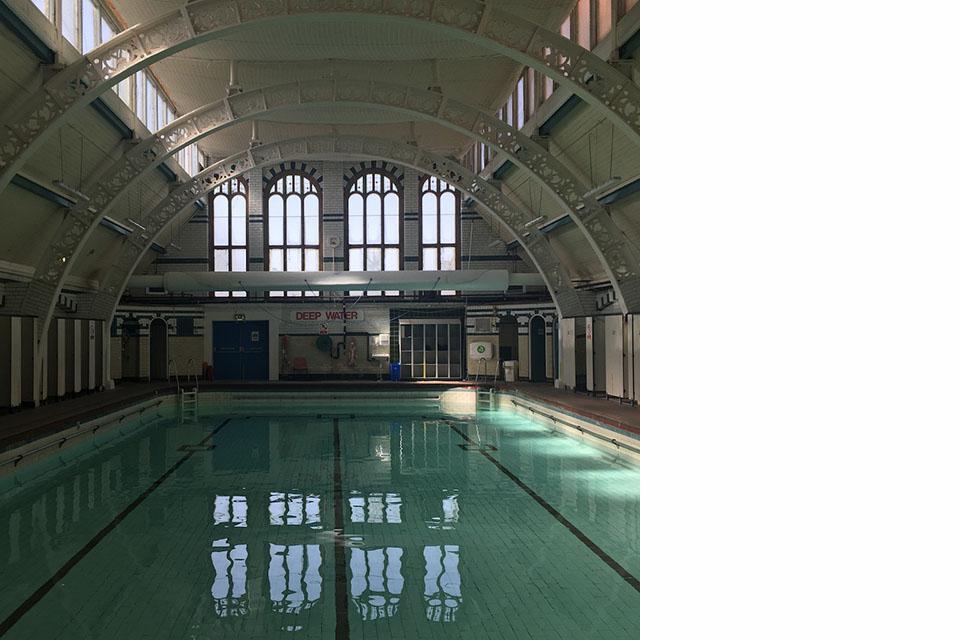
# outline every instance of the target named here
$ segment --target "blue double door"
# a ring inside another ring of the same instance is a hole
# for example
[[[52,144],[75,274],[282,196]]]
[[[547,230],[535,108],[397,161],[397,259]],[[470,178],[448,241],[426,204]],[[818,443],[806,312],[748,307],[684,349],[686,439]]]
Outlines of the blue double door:
[[[267,380],[269,376],[269,334],[268,321],[214,321],[213,326],[213,357],[214,377],[218,380]]]

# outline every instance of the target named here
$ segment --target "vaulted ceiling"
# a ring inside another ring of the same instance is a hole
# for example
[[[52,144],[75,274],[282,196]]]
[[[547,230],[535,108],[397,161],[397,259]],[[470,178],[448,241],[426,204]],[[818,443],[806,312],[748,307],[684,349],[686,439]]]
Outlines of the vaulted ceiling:
[[[300,21],[268,22],[201,42],[155,62],[151,68],[180,115],[225,98],[232,64],[244,92],[291,82],[324,79],[359,79],[405,85],[420,90],[428,89],[492,115],[498,110],[515,86],[524,65],[485,43],[430,28],[422,22],[367,15],[306,17]],[[304,106],[258,116],[259,138],[266,144],[295,137],[329,133],[374,136],[410,143],[441,156],[458,158],[474,143],[473,139],[446,126],[410,114],[370,107]],[[52,192],[57,181],[85,190],[131,145],[90,105],[41,143],[18,170],[21,177]],[[584,103],[569,107],[562,123],[552,128],[547,146],[588,188],[614,181],[620,186],[634,180],[639,172],[637,144],[594,107]],[[0,220],[6,232],[0,238],[0,278],[37,266],[52,229],[67,219],[63,207],[15,184],[0,193]],[[0,119],[7,124],[23,96],[35,92],[53,73],[9,26],[2,26],[0,52],[5,62],[0,71]],[[586,284],[609,280],[599,257],[577,225],[566,225],[548,238],[572,276]],[[94,287],[113,261],[123,237],[99,226],[84,245],[83,259],[71,263],[70,282],[77,288]],[[562,205],[524,171],[512,170],[501,174],[503,192],[527,209],[550,220],[565,215]],[[487,4],[555,31],[569,14],[576,1],[490,0]],[[169,191],[169,180],[156,171],[144,177],[110,215],[118,220],[150,209]],[[211,160],[227,157],[249,147],[250,124],[240,123],[203,138],[198,145]],[[130,27],[185,7],[181,1],[112,0],[117,17]],[[68,64],[80,57],[75,50],[32,13],[30,1],[8,1],[29,27]],[[638,245],[639,213],[635,196],[609,206],[609,215],[633,251]],[[115,95],[106,93],[101,100],[142,139],[150,135]],[[526,127],[531,133],[572,94],[562,87],[545,106],[539,120]],[[607,49],[613,51],[635,26],[635,16]],[[629,62],[618,68],[637,79]]]

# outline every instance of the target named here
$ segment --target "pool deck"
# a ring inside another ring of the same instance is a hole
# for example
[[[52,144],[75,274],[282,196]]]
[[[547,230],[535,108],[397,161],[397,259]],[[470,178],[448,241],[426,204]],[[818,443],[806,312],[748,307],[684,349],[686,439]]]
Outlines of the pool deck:
[[[27,408],[0,415],[0,451],[5,450],[53,433],[82,421],[106,414],[162,393],[176,392],[176,385],[168,382],[138,383],[124,382],[112,390],[85,394],[53,401],[36,408]],[[549,383],[499,383],[498,389],[514,392],[622,429],[639,434],[639,409],[635,406],[555,388]],[[246,390],[251,391],[288,390],[319,391],[342,390],[362,390],[379,391],[416,390],[423,391],[427,388],[450,388],[474,386],[470,383],[443,381],[393,382],[347,380],[343,381],[203,382],[200,390]]]

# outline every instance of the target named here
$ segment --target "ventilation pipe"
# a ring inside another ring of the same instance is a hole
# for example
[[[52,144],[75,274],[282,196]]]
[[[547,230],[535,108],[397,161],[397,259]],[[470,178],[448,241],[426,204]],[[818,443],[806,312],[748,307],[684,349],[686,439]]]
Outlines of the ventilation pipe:
[[[337,272],[170,272],[160,275],[132,275],[127,285],[129,289],[142,289],[164,290],[169,293],[186,293],[220,291],[320,290],[337,291],[370,289],[377,290],[439,291],[444,290],[471,291],[505,291],[511,286],[545,286],[541,276],[535,273],[511,273],[506,270],[485,270],[425,271],[406,270],[391,272],[367,272],[359,271]]]
[[[259,147],[262,143],[259,133],[259,125],[258,121],[254,119],[251,125],[251,131],[250,148]]]
[[[242,85],[239,83],[238,78],[237,64],[236,60],[231,60],[229,67],[229,82],[226,88],[227,95],[232,96],[242,92],[243,90]]]

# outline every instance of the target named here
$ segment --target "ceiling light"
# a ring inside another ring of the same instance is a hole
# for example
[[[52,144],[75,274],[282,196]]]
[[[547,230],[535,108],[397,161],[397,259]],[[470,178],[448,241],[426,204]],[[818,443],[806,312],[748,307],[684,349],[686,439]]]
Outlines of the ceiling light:
[[[146,229],[143,225],[132,219],[128,217],[126,220],[128,222],[142,231],[145,231]]]
[[[541,221],[545,220],[547,216],[541,215],[531,220],[524,224],[524,228],[528,228],[536,224]]]
[[[73,188],[59,180],[55,180],[52,184],[78,201],[88,202],[90,198],[78,190]]]
[[[614,176],[603,183],[592,188],[583,194],[586,197],[592,197],[619,183],[621,179],[619,176]]]

